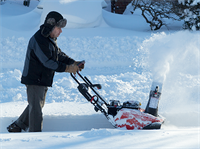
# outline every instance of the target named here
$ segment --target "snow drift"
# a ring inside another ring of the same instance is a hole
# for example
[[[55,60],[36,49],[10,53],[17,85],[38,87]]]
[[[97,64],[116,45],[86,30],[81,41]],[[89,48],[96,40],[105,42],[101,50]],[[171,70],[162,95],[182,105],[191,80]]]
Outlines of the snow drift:
[[[48,12],[53,11],[57,11],[61,13],[66,19],[67,17],[67,24],[66,28],[79,28],[92,27],[96,27],[100,25],[102,21],[102,6],[106,4],[103,0],[92,0],[94,1],[88,0],[47,0],[49,1],[42,0],[39,5],[39,7],[43,8],[42,10],[41,21],[40,25],[41,24],[43,23],[46,16]]]

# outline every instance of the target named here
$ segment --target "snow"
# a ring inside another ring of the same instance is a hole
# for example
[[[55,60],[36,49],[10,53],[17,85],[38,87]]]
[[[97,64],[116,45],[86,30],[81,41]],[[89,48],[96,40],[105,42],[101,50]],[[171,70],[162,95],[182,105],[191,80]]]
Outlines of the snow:
[[[199,32],[181,31],[181,22],[169,22],[167,27],[163,27],[157,32],[152,32],[139,14],[129,15],[120,15],[108,13],[107,8],[102,10],[107,4],[102,0],[61,0],[41,1],[31,0],[30,8],[22,5],[23,0],[5,0],[0,7],[0,145],[2,149],[11,148],[65,148],[164,148],[196,149],[200,147],[200,73],[200,36]],[[62,13],[69,22],[58,39],[58,45],[65,53],[76,60],[86,60],[85,68],[81,73],[86,76],[94,83],[101,83],[102,89],[98,91],[107,101],[115,99],[120,101],[121,103],[128,100],[134,100],[142,102],[142,109],[146,106],[151,85],[153,80],[159,81],[163,83],[161,100],[159,103],[159,113],[165,117],[166,121],[160,130],[135,130],[131,131],[127,130],[114,129],[103,115],[94,111],[93,107],[78,91],[76,82],[71,77],[68,73],[57,73],[54,78],[54,82],[53,87],[48,89],[46,101],[43,111],[44,118],[43,127],[43,132],[39,133],[32,133],[24,132],[15,134],[7,132],[6,127],[11,123],[17,119],[27,105],[26,96],[26,88],[20,82],[27,45],[30,38],[38,29],[42,23],[46,14],[52,10],[56,10]],[[38,10],[37,6],[44,7]]]
[[[200,3],[200,0],[194,0],[192,4],[190,5],[198,5],[196,4]]]
[[[179,3],[184,5],[185,4],[185,0],[178,0]]]

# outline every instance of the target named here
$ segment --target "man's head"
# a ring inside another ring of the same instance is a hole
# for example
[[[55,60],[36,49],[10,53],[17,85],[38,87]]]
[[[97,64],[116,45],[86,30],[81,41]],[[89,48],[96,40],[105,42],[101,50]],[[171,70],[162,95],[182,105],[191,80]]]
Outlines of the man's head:
[[[42,31],[41,32],[43,36],[48,37],[49,35],[52,36],[53,31],[54,33],[57,32],[56,34],[57,34],[56,36],[55,34],[53,35],[58,37],[61,32],[62,32],[61,28],[65,27],[67,23],[67,20],[64,18],[63,17],[61,14],[55,11],[52,11],[48,13],[46,17],[45,21],[43,25]],[[52,37],[55,38],[57,37]]]
[[[60,27],[55,26],[51,32],[50,35],[51,38],[57,38],[60,34],[61,32],[62,34],[62,28]]]

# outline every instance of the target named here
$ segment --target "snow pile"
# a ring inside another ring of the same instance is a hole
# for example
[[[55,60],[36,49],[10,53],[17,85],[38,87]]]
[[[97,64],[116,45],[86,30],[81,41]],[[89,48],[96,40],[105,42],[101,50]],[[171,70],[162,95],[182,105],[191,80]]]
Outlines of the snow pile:
[[[109,12],[105,10],[102,10],[102,15],[105,21],[109,26],[118,28],[129,29],[139,31],[145,31],[150,30],[150,28],[148,24],[147,24],[145,20],[142,16],[140,12],[140,15],[139,12],[135,12],[138,14],[134,15],[124,15],[114,14]]]
[[[41,18],[41,25],[44,21],[46,16],[49,12],[50,11],[57,11],[61,13],[66,19],[67,17],[67,24],[66,28],[79,28],[92,27],[96,27],[100,25],[102,21],[102,17],[101,13],[102,9],[102,4],[105,4],[103,0],[58,0],[51,0],[45,1],[47,0],[42,0],[39,5],[39,6],[43,8]]]
[[[1,17],[3,21],[1,21],[1,28],[4,28],[8,30],[15,31],[13,32],[29,31],[33,29],[37,29],[40,22],[41,11],[37,9],[30,11],[34,8],[27,8],[23,9],[24,7],[15,2],[9,2],[9,1],[2,5],[1,12],[2,13]],[[18,8],[16,9],[17,10],[13,12],[11,9],[13,5]]]

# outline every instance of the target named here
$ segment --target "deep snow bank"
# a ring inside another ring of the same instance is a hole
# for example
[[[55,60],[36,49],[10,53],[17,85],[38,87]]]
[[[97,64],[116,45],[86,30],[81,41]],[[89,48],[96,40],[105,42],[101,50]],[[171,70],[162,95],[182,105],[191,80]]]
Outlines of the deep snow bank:
[[[147,24],[145,20],[142,16],[142,15],[139,14],[135,15],[123,15],[119,14],[111,13],[103,9],[102,11],[102,15],[105,21],[109,26],[117,28],[128,29],[138,31],[146,31],[150,30],[150,28],[148,24]]]
[[[46,15],[51,11],[57,11],[63,15],[67,20],[67,24],[66,28],[88,28],[100,26],[106,26],[106,25],[103,20],[102,15],[102,6],[106,5],[106,3],[102,0],[67,0],[42,0],[38,3],[39,2],[35,0],[31,1],[31,3],[30,7],[25,7],[22,5],[23,1],[21,1],[7,0],[4,5],[1,6],[1,15],[0,13],[1,19],[1,27],[6,29],[9,34],[10,30],[11,30],[17,34],[17,32],[25,31],[27,32],[31,30],[37,30],[42,23],[43,25]],[[15,10],[11,8],[16,7]],[[38,9],[41,8],[43,9]]]
[[[95,27],[99,26],[102,22],[102,5],[106,4],[105,3],[104,0],[47,0],[42,0],[39,5],[39,6],[43,8],[42,10],[41,21],[40,25],[41,24],[43,23],[48,12],[49,13],[51,11],[57,11],[61,13],[67,20],[67,24],[66,28],[76,28]]]
[[[38,1],[32,1],[30,7],[26,7],[22,5],[22,1],[18,1],[10,0],[6,1],[4,5],[0,5],[1,15],[0,13],[1,21],[1,29],[7,29],[12,31],[6,31],[6,34],[10,34],[10,32],[21,32],[33,30],[37,28],[39,26],[41,14],[41,10],[37,9],[36,7],[38,3]],[[1,35],[3,35],[3,32],[1,32]]]

